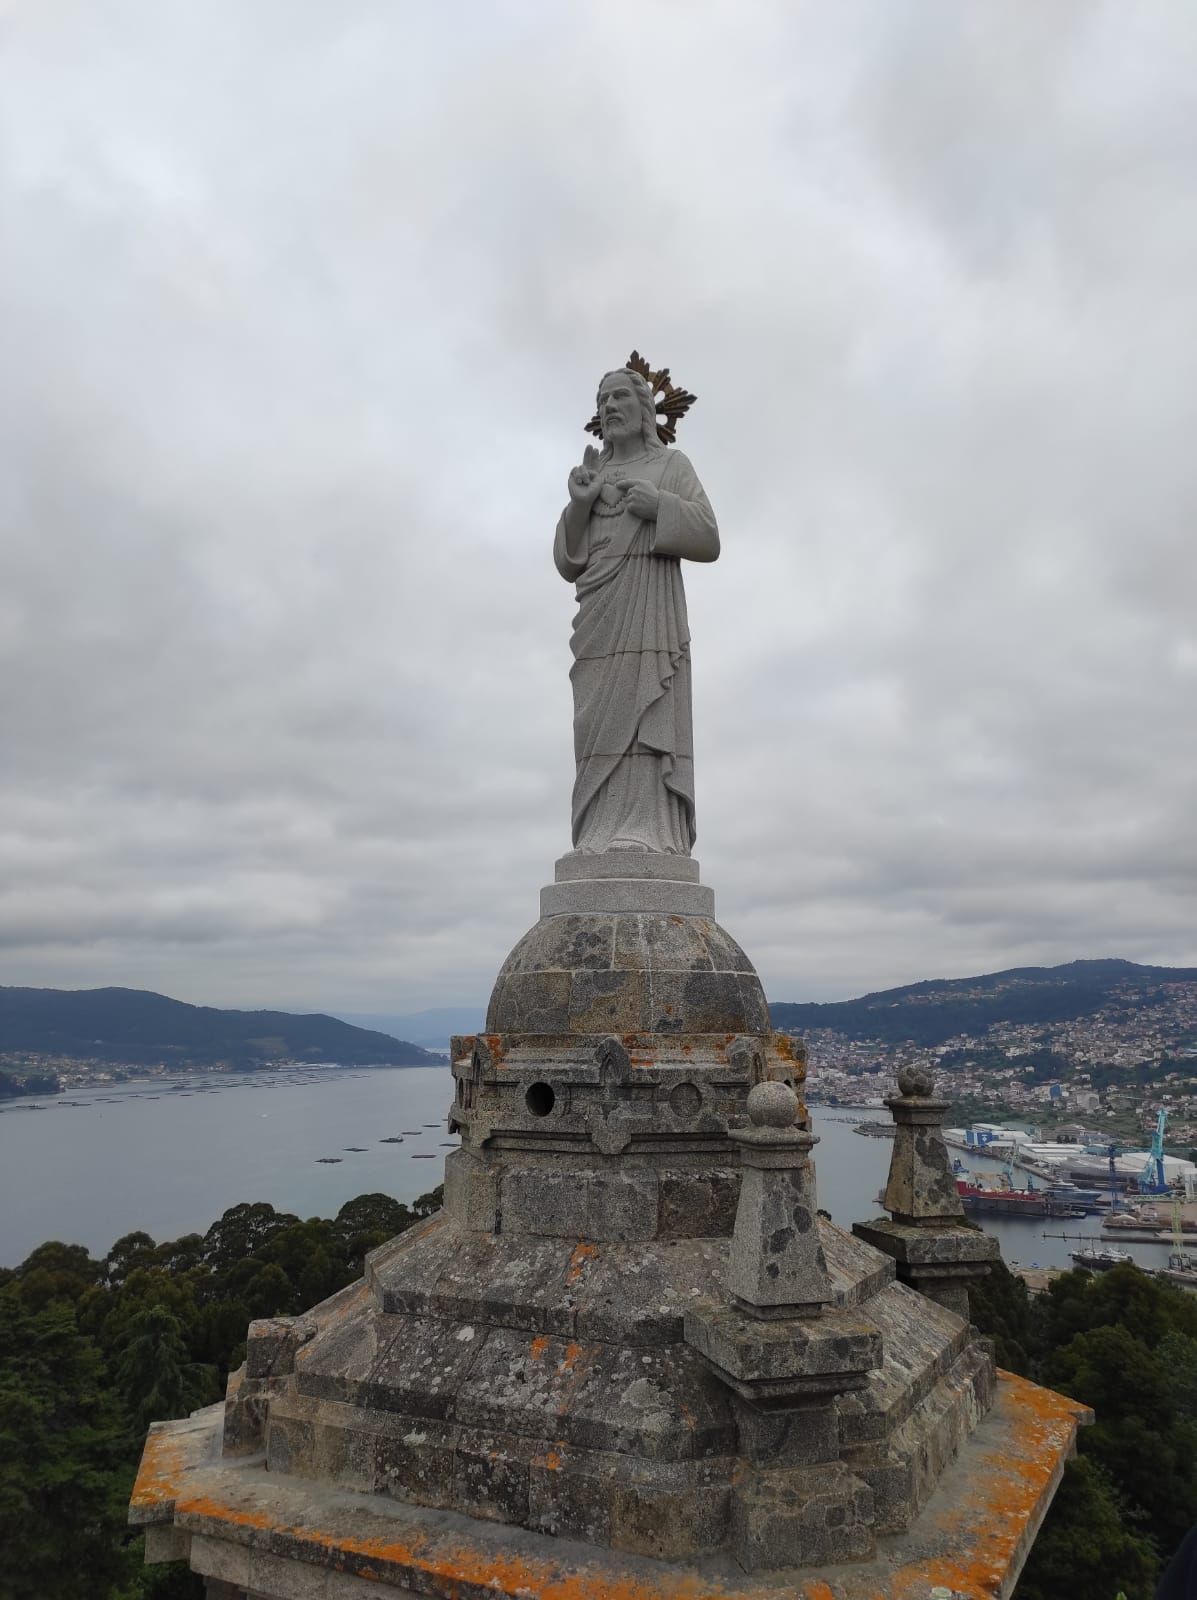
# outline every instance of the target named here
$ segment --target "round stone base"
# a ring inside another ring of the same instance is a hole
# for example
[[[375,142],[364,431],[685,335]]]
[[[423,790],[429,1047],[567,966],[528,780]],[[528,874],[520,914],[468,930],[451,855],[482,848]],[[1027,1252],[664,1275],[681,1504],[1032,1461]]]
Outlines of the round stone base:
[[[771,1032],[768,1008],[760,981],[744,951],[711,917],[671,912],[597,910],[543,917],[515,946],[499,973],[488,1007],[486,1033],[516,1034],[722,1033],[763,1035]],[[594,881],[586,886],[597,891],[621,880]],[[650,889],[670,888],[664,883],[644,880]],[[697,884],[677,884],[678,890],[699,891]]]

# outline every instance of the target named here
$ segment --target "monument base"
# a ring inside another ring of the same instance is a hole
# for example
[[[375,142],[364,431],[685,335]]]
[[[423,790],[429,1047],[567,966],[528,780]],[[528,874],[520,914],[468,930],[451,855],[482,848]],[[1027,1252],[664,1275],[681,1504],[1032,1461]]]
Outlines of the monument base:
[[[820,1215],[802,1092],[804,1050],[773,1030],[760,980],[744,952],[710,915],[657,909],[654,897],[706,895],[690,858],[614,853],[559,861],[553,890],[613,898],[606,909],[550,911],[517,943],[496,979],[484,1033],[453,1040],[451,1125],[463,1138],[446,1165],[445,1209],[369,1255],[363,1280],[299,1317],[251,1324],[245,1366],[231,1377],[217,1445],[198,1424],[165,1425],[148,1444],[133,1514],[149,1525],[148,1560],[186,1552],[222,1600],[348,1600],[366,1584],[460,1600],[765,1596],[763,1575],[784,1572],[790,1595],[897,1597],[917,1560],[955,1555],[968,1535],[986,1552],[996,1535],[978,1508],[977,1430],[994,1406],[993,1360],[967,1319],[900,1280],[906,1264]],[[1023,1385],[990,1447],[1008,1451],[1003,1473],[1018,1476],[1039,1451],[1043,1466],[1019,1523],[1007,1483],[992,1495],[1010,1556],[989,1561],[990,1587],[955,1593],[1007,1594],[1079,1421],[1079,1407]],[[959,1525],[945,1539],[927,1504],[945,1493]],[[1050,1423],[1038,1443],[1014,1440],[1035,1412]]]
[[[699,865],[692,857],[631,851],[613,851],[592,855],[574,852],[556,861],[554,884],[541,889],[540,905],[542,917],[599,912],[647,913],[714,917],[714,892],[699,883]]]
[[[130,1520],[146,1529],[146,1561],[187,1559],[208,1581],[209,1600],[378,1600],[380,1591],[486,1600],[690,1600],[777,1600],[776,1579],[754,1579],[726,1556],[670,1564],[518,1528],[408,1505],[382,1494],[356,1494],[264,1467],[263,1458],[221,1459],[223,1408],[215,1405],[185,1420],[152,1426],[134,1493]],[[1079,1404],[1006,1373],[999,1373],[994,1406],[962,1445],[954,1469],[940,1479],[915,1530],[881,1537],[867,1560],[821,1565],[816,1572],[787,1574],[785,1592],[791,1600],[907,1600],[943,1589],[959,1600],[1006,1600],[1013,1589],[1087,1413]]]

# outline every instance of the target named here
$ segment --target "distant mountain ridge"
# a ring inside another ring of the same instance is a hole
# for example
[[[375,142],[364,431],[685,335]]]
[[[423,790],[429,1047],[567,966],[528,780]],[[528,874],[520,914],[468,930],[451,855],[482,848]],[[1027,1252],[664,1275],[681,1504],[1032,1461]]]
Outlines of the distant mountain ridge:
[[[1148,1006],[1158,1001],[1160,984],[1197,983],[1197,968],[1154,967],[1113,958],[1075,961],[1057,966],[1016,968],[964,979],[928,980],[835,1003],[771,1003],[773,1025],[785,1030],[831,1029],[851,1037],[934,1046],[958,1034],[979,1034],[994,1023],[1053,1023],[1091,1015],[1116,999],[1116,991],[1131,991],[1130,1005]]]
[[[440,1065],[440,1056],[385,1033],[356,1027],[325,1014],[302,1015],[276,1011],[243,1011],[191,1005],[150,991],[122,988],[65,990],[0,986],[0,1053],[28,1053],[131,1065],[212,1066],[222,1062],[243,1069],[280,1059],[359,1065]]]
[[[446,1051],[452,1036],[480,1033],[484,1027],[486,1007],[482,1005],[428,1008],[414,1013],[338,1013],[342,1020],[360,1027],[379,1030],[429,1048]]]

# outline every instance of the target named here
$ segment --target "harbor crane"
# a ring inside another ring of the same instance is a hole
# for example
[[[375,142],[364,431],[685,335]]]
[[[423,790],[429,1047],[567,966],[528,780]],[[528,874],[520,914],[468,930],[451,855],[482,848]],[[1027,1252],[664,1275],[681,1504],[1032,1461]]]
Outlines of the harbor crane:
[[[1169,1193],[1171,1187],[1166,1178],[1165,1172],[1163,1143],[1168,1111],[1166,1107],[1161,1107],[1151,1145],[1149,1156],[1138,1181],[1140,1194],[1161,1195]]]
[[[1012,1141],[1002,1167],[1005,1188],[1009,1190],[1015,1189],[1014,1176],[1014,1168],[1016,1149],[1014,1142]],[[1025,1189],[1027,1193],[1035,1192],[1034,1178],[1028,1173]]]

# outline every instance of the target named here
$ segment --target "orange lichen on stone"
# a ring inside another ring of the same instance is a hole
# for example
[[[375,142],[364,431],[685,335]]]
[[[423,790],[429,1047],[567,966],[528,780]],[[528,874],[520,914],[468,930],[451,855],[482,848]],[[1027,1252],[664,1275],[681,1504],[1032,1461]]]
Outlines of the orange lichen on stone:
[[[340,1548],[373,1559],[420,1570],[432,1591],[451,1597],[467,1585],[490,1589],[499,1593],[536,1595],[537,1600],[749,1600],[745,1590],[732,1590],[692,1572],[664,1575],[658,1582],[613,1570],[599,1561],[593,1566],[569,1571],[548,1562],[467,1546],[440,1545],[426,1556],[402,1543],[353,1539],[339,1541]],[[313,1529],[295,1530],[297,1538],[324,1538]],[[790,1591],[795,1600],[810,1600],[802,1591]]]
[[[234,1506],[213,1497],[197,1494],[185,1496],[180,1493],[175,1504],[175,1518],[179,1520],[189,1517],[216,1520],[237,1527],[252,1530],[275,1529],[279,1526],[267,1511]],[[290,1533],[299,1531],[283,1527],[281,1531]]]
[[[580,1281],[590,1260],[597,1258],[599,1253],[597,1245],[589,1241],[580,1241],[571,1253],[565,1279],[567,1286],[573,1287]]]
[[[372,1291],[366,1280],[362,1278],[353,1293],[333,1302],[331,1307],[321,1319],[320,1326],[322,1332],[335,1327],[351,1316],[359,1315],[363,1306],[372,1300]],[[297,1359],[303,1355],[302,1346],[297,1355]]]
[[[559,1373],[569,1373],[573,1371],[584,1350],[583,1345],[572,1342],[567,1345],[558,1369]]]
[[[972,1528],[971,1548],[954,1547],[953,1554],[920,1562],[897,1572],[891,1592],[894,1600],[922,1600],[929,1587],[942,1586],[972,1600],[995,1600],[1002,1592],[1025,1531],[1043,1500],[1054,1492],[1077,1425],[1092,1421],[1092,1411],[1077,1402],[998,1368],[998,1379],[1008,1385],[1018,1413],[1011,1446],[986,1457],[986,1472],[973,1482],[949,1515],[938,1518],[939,1527],[949,1535],[955,1522]]]
[[[537,1335],[530,1341],[529,1350],[530,1358],[537,1361],[541,1360],[548,1348],[549,1340],[546,1335]]]
[[[187,1467],[185,1453],[165,1424],[155,1424],[150,1429],[143,1452],[130,1504],[135,1511],[159,1508],[167,1511],[176,1498]]]
[[[775,1600],[781,1592],[766,1582],[679,1565],[651,1573],[605,1549],[582,1559],[544,1547],[518,1552],[481,1529],[477,1537],[423,1521],[413,1507],[399,1521],[369,1506],[347,1512],[345,1495],[328,1502],[253,1464],[220,1464],[218,1406],[191,1419],[158,1426],[150,1433],[133,1497],[134,1521],[166,1522],[235,1544],[262,1546],[264,1537],[281,1558],[346,1572],[441,1600],[484,1589],[502,1600]],[[792,1575],[784,1590],[786,1600],[926,1600],[937,1585],[965,1600],[995,1600],[1008,1592],[1072,1450],[1077,1424],[1091,1419],[1085,1406],[1002,1372],[986,1438],[967,1444],[958,1468],[949,1470],[920,1518],[917,1541],[887,1550],[881,1543],[875,1562]],[[572,1390],[588,1380],[599,1346],[559,1342],[540,1334],[528,1346],[535,1360],[562,1349],[560,1390]],[[559,1471],[569,1456],[560,1438],[535,1459],[548,1470]]]

